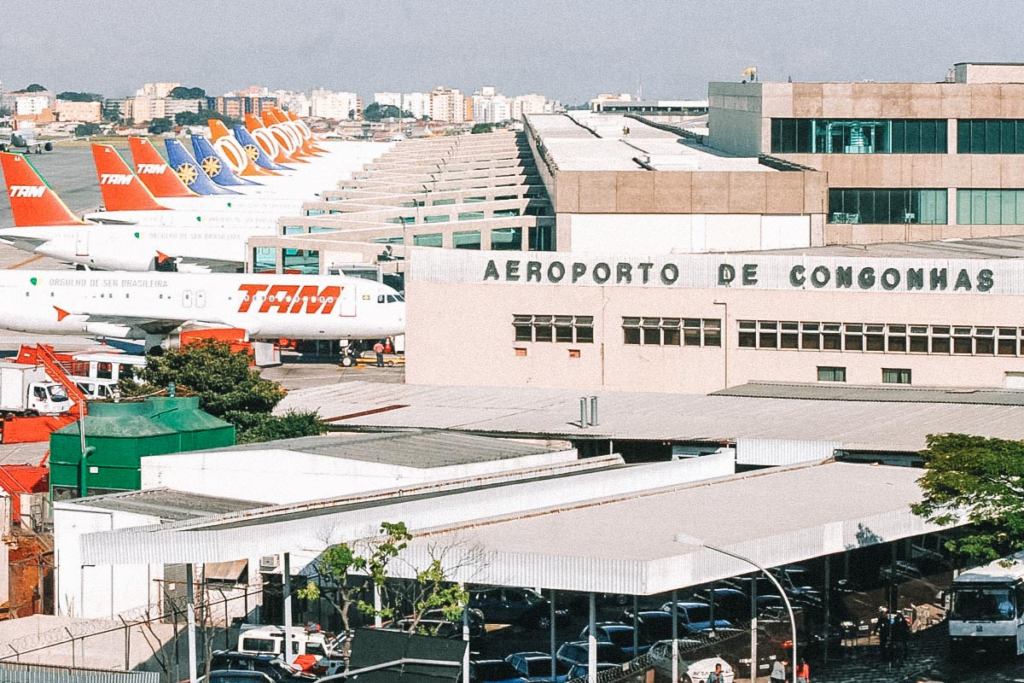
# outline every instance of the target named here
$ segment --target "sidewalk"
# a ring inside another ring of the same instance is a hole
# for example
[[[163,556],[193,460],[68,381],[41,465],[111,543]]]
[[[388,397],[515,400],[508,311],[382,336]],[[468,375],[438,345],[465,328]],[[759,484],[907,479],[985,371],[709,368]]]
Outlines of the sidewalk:
[[[922,673],[928,671],[945,662],[948,657],[948,638],[944,623],[925,630],[912,634],[908,649],[908,655],[901,666],[887,663],[881,659],[877,645],[850,648],[846,658],[834,661],[830,660],[828,670],[812,668],[811,680],[815,683],[870,683],[916,681]]]

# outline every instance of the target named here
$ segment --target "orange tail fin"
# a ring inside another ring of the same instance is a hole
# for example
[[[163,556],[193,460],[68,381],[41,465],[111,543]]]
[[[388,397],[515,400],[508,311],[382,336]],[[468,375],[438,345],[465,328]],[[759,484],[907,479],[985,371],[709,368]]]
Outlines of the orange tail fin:
[[[280,174],[258,167],[243,147],[228,130],[222,121],[210,118],[208,122],[214,147],[225,158],[239,176],[279,175]]]
[[[0,153],[0,167],[3,173],[11,206],[15,227],[70,225],[84,225],[41,177],[25,156],[20,154]]]
[[[134,173],[117,151],[110,145],[93,144],[92,149],[105,209],[109,211],[134,211],[167,210],[167,207],[160,205],[149,190]]]
[[[174,198],[199,196],[186,186],[149,141],[148,139],[140,137],[128,137],[136,174],[155,197],[165,197]]]

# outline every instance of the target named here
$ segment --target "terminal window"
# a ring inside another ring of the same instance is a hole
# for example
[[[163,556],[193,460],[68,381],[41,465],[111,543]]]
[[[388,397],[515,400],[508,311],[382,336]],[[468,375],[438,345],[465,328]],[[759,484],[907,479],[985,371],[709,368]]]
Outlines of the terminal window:
[[[911,369],[883,368],[882,371],[882,383],[899,384],[911,384]]]
[[[947,224],[947,189],[873,189],[831,188],[829,192],[828,223],[876,224]]]
[[[962,225],[1024,225],[1024,189],[957,189],[957,224]]]
[[[721,347],[721,319],[642,317],[624,317],[622,325],[623,331],[623,344],[628,345],[718,347]]]
[[[595,320],[592,316],[552,315],[536,315],[518,314],[513,316],[513,322],[515,342],[593,343],[594,337],[593,325]]]
[[[1013,327],[906,324],[815,322],[805,321],[739,320],[737,341],[740,348],[785,350],[947,355],[991,356],[1024,356],[1024,328]],[[704,328],[704,345],[710,345],[707,340],[708,331]],[[639,318],[625,320],[635,320],[639,328]]]
[[[957,152],[961,154],[1024,154],[1024,119],[963,119],[957,121]]]
[[[846,367],[822,366],[817,366],[817,377],[818,381],[829,382],[846,382]]]
[[[947,150],[947,121],[943,119],[811,119],[773,118],[771,125],[771,153],[840,154],[945,154]]]

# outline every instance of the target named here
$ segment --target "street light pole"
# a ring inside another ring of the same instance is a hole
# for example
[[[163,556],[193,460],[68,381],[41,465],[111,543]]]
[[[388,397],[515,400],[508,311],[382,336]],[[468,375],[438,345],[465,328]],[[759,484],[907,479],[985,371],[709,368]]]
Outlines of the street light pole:
[[[749,558],[724,549],[701,542],[699,546],[717,552],[747,563],[757,568],[776,586],[785,604],[791,624],[792,638],[792,683],[797,683],[797,629],[793,610],[790,602],[782,586],[777,580],[766,568]],[[752,661],[751,666],[756,670],[757,662]]]

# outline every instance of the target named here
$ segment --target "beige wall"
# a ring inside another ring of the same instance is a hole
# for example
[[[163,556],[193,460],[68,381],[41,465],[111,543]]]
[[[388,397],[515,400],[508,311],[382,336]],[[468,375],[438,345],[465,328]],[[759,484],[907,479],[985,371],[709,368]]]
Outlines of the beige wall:
[[[1000,326],[1019,326],[1019,297],[1003,295],[911,294],[876,292],[793,291],[490,284],[451,284],[414,281],[408,283],[407,381],[413,384],[603,388],[637,391],[699,393],[717,390],[728,384],[734,386],[756,380],[816,382],[818,365],[847,367],[847,384],[881,385],[881,368],[911,369],[915,386],[1002,387],[1005,372],[1024,372],[1024,358],[1001,356],[975,357],[888,353],[740,349],[737,344],[738,320],[786,320],[820,322]],[[727,307],[726,348],[631,346],[622,344],[622,316],[723,318]],[[591,315],[595,317],[595,343],[589,344],[523,343],[514,341],[513,314]],[[463,349],[456,364],[450,362],[456,349]],[[579,350],[579,358],[570,358],[570,349]],[[525,349],[526,356],[517,355],[516,348]]]

